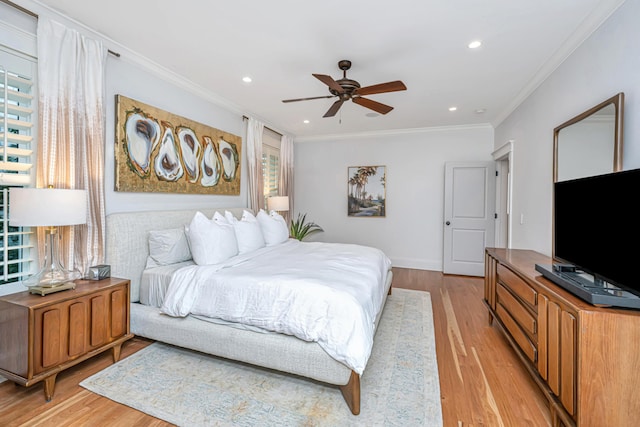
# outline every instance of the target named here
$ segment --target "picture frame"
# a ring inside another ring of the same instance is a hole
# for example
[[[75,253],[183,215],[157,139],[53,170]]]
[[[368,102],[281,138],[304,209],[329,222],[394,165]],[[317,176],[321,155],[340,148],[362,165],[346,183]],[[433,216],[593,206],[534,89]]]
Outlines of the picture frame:
[[[122,95],[116,95],[115,191],[128,192],[158,192],[191,194],[240,195],[242,141],[241,137],[194,121],[129,98]]]
[[[348,176],[347,213],[349,217],[386,217],[386,166],[378,165],[372,166],[356,166],[348,167]]]

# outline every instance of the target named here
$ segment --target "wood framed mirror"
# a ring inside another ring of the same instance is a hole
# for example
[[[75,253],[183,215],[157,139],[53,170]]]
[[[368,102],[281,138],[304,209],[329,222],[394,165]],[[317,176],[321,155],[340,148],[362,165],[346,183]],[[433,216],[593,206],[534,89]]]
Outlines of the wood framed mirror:
[[[624,94],[621,92],[560,125],[554,129],[554,155],[553,176],[554,182],[579,178],[618,171],[622,169],[623,146],[623,116]]]

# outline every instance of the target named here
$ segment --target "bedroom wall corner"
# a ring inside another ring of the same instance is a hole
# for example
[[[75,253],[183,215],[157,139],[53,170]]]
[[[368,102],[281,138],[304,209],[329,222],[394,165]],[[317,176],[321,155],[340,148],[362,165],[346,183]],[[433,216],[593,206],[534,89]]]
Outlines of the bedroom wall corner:
[[[599,103],[620,92],[625,92],[624,119],[624,153],[623,169],[632,169],[640,167],[640,122],[637,117],[640,106],[640,73],[640,49],[634,42],[640,38],[640,27],[636,24],[640,18],[640,1],[626,1],[529,96],[501,123],[496,127],[495,140],[496,148],[508,140],[514,140],[514,164],[512,212],[517,219],[523,213],[525,220],[523,225],[516,221],[512,225],[512,247],[532,249],[550,256],[552,251],[552,194],[553,134],[554,128]]]

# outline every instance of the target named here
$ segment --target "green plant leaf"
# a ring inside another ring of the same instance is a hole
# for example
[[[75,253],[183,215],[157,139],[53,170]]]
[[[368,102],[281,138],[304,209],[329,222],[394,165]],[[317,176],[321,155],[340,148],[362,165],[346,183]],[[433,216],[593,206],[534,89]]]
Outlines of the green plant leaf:
[[[309,236],[318,232],[324,231],[321,227],[313,222],[306,222],[306,214],[300,214],[299,212],[297,219],[291,222],[290,231],[291,237],[295,238],[301,241],[305,238]]]

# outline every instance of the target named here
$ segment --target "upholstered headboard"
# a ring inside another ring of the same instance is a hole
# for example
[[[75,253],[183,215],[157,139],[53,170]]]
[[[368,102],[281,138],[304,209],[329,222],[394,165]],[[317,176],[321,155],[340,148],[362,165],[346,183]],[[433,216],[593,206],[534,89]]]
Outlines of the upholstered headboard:
[[[198,210],[211,218],[216,210],[223,214],[227,210],[239,219],[242,215],[243,210],[248,208],[210,208],[183,210],[113,213],[106,217],[106,263],[111,266],[111,276],[125,278],[131,280],[131,302],[139,302],[139,289],[141,277],[149,254],[148,239],[148,232],[154,230],[161,230],[181,227],[189,223]]]

